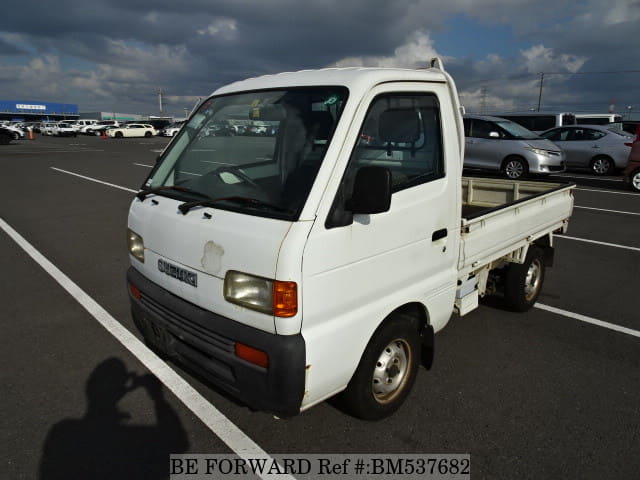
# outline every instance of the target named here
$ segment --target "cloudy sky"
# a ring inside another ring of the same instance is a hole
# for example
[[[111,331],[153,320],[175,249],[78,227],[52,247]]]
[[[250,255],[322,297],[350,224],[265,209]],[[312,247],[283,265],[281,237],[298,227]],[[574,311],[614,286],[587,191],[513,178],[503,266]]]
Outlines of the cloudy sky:
[[[164,91],[165,113],[181,115],[200,97],[231,81],[267,73],[333,66],[381,66],[422,67],[435,55],[440,55],[458,83],[462,101],[469,111],[525,110],[537,106],[541,71],[545,73],[542,109],[606,112],[614,103],[616,112],[625,113],[631,105],[637,116],[640,112],[640,0],[259,0],[104,0],[74,0],[38,1],[24,0],[4,10],[0,18],[0,100],[51,101],[80,104],[80,111],[115,111],[127,113],[158,114],[158,88]]]

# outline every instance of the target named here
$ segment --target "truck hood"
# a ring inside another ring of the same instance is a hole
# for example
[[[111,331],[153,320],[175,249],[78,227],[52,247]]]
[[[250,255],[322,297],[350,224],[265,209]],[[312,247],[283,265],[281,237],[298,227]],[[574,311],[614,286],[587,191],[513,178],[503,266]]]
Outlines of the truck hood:
[[[136,198],[131,205],[128,222],[129,228],[144,239],[145,259],[144,264],[131,256],[132,266],[161,287],[188,301],[205,309],[267,331],[274,331],[273,318],[232,304],[225,300],[223,294],[223,282],[227,271],[234,270],[268,278],[275,278],[280,247],[290,227],[290,222],[210,208],[194,208],[184,216],[177,207],[184,202],[161,196],[151,196],[142,201]],[[197,285],[193,285],[165,273],[167,263],[197,275]]]

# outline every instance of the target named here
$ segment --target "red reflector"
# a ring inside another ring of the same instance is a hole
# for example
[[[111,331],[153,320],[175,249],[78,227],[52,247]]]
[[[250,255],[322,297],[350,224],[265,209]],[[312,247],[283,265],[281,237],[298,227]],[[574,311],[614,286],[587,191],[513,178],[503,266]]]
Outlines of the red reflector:
[[[235,352],[236,356],[261,367],[266,368],[268,367],[269,361],[268,354],[265,352],[243,344],[241,343],[235,343]]]
[[[141,296],[141,292],[138,287],[137,287],[131,283],[129,283],[129,288],[131,292],[131,293],[136,299],[140,300],[142,295]]]

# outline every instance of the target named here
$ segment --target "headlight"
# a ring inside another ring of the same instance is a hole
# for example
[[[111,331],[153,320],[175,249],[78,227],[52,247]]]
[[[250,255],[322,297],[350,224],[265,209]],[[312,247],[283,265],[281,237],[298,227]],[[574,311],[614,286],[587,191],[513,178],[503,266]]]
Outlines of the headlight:
[[[524,148],[536,154],[549,157],[550,155],[551,157],[551,152],[547,150],[535,148],[530,146]]]
[[[130,254],[138,260],[144,263],[144,243],[142,237],[138,235],[134,232],[128,228],[127,233],[127,241]]]
[[[278,317],[291,317],[297,314],[297,284],[293,282],[284,282],[251,275],[235,271],[229,271],[225,277],[224,286],[224,296],[227,301],[247,308]]]

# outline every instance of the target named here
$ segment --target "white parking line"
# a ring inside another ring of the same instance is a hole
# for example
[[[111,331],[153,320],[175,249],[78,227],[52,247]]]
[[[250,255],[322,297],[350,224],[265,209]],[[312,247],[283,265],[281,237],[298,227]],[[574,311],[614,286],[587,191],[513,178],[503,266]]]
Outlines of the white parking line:
[[[102,184],[133,193],[137,193],[137,190],[130,189],[125,187],[102,181],[97,179],[72,172],[64,170],[54,167],[49,167],[53,170],[71,175],[88,180],[94,182]]]
[[[150,371],[188,408],[218,437],[241,458],[260,456],[270,462],[272,458],[239,428],[209,402],[196,390],[139,340],[84,291],[37,250],[32,245],[0,217],[0,227],[11,238],[63,288]],[[274,478],[266,475],[262,478]],[[294,478],[288,476],[278,478]]]
[[[584,179],[601,181],[616,182],[621,182],[624,180],[620,179],[610,179],[593,176],[588,176],[568,175],[549,175],[550,178],[558,178],[569,179],[573,178]]]
[[[133,163],[133,165],[135,165],[143,167],[154,168],[152,167],[154,166],[145,164],[137,163]]]
[[[576,188],[574,190],[602,193],[616,194],[623,195],[640,196],[640,194],[636,193],[628,192],[621,192],[605,190],[594,189]]]
[[[590,207],[580,206],[574,205],[574,208],[590,210],[606,212],[630,215],[636,215],[640,216],[640,213],[623,211],[616,210],[604,209]]]
[[[43,150],[35,151],[10,151],[11,155],[16,154],[47,154],[68,153],[76,153],[99,152],[103,152],[103,149],[88,149],[66,150],[60,150],[50,149],[52,150],[41,151]]]
[[[566,239],[583,242],[596,244],[606,246],[630,250],[635,251],[640,251],[640,248],[604,242],[574,237],[563,235],[556,235],[553,239]]]
[[[533,306],[537,308],[584,322],[588,323],[636,337],[640,337],[640,331],[634,330],[629,328],[603,321],[590,317],[561,309],[543,304],[537,303]]]

